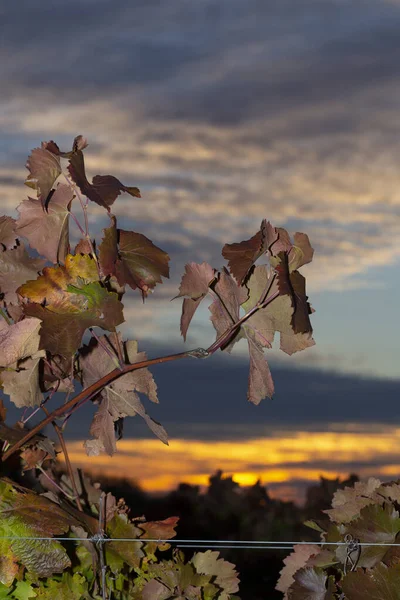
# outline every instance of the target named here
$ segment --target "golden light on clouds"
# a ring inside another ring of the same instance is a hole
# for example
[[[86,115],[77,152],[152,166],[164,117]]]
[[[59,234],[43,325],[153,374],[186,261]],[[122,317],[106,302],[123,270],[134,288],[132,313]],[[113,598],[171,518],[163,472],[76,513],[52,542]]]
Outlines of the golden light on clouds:
[[[81,441],[68,442],[68,448],[71,461],[96,475],[126,478],[138,482],[147,492],[161,492],[173,489],[181,482],[204,486],[208,484],[209,476],[219,468],[227,475],[231,475],[241,485],[252,485],[260,478],[265,485],[278,484],[282,487],[281,493],[287,498],[292,482],[301,481],[310,483],[318,481],[321,476],[330,478],[345,477],[351,472],[355,472],[362,477],[371,475],[395,478],[400,474],[400,429],[391,428],[385,435],[379,432],[280,432],[280,437],[253,439],[238,441],[202,441],[186,439],[174,439],[168,448],[155,439],[128,439],[118,442],[118,453],[113,457],[103,455],[96,457],[87,457]]]

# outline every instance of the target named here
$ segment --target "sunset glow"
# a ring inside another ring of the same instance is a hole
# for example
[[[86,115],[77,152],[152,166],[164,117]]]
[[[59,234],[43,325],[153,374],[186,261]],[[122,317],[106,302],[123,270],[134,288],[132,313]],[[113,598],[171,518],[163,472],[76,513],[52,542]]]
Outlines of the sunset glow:
[[[360,477],[375,476],[396,478],[400,472],[400,429],[393,428],[384,436],[378,432],[343,433],[329,432],[281,432],[279,438],[252,439],[241,441],[226,441],[220,442],[179,439],[172,440],[168,448],[155,439],[127,439],[119,442],[117,454],[112,457],[104,455],[87,458],[81,441],[68,442],[69,455],[74,464],[81,466],[95,475],[126,478],[136,482],[147,492],[162,492],[174,489],[181,482],[203,486],[207,486],[210,475],[219,468],[241,485],[252,485],[259,479],[268,486],[272,495],[284,498],[296,498],[296,486],[300,497],[300,488],[308,483],[317,482],[321,476],[328,478],[345,477],[355,471]]]

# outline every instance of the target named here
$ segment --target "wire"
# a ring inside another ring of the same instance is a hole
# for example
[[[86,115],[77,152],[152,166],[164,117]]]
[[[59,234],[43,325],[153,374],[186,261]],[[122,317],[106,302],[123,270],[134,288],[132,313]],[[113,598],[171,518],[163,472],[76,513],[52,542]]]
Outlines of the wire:
[[[213,540],[191,539],[170,539],[148,538],[112,538],[106,537],[101,541],[105,543],[111,542],[150,543],[155,543],[160,544],[164,543],[175,544],[182,544],[188,547],[200,547],[205,546],[209,547],[250,548],[277,549],[290,549],[297,545],[305,545],[340,546],[348,546],[348,542],[330,542],[318,541],[314,542],[298,541],[282,541],[276,540],[272,541],[258,540]],[[22,536],[0,536],[0,540],[21,541],[27,541],[31,540],[38,541],[51,541],[78,542],[91,541],[96,544],[98,541],[97,536],[84,538],[64,537],[44,537]],[[359,545],[363,547],[400,547],[400,543],[370,542],[360,542]]]

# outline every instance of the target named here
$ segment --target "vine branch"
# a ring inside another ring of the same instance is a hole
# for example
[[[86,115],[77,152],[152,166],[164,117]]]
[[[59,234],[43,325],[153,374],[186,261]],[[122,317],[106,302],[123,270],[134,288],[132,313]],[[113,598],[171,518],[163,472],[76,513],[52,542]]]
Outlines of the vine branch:
[[[271,279],[267,291],[263,293],[259,300],[253,308],[230,327],[212,344],[206,350],[198,349],[151,359],[123,366],[113,370],[94,383],[83,390],[73,398],[61,406],[50,413],[38,424],[34,427],[22,438],[6,451],[1,458],[3,462],[23,446],[27,444],[33,437],[56,418],[61,416],[70,411],[79,403],[86,400],[90,396],[92,397],[98,393],[105,387],[121,376],[132,371],[158,364],[169,362],[189,357],[205,358],[213,354],[227,343],[238,328],[260,308],[264,308],[277,297],[279,296],[279,290],[269,297],[266,297],[276,276],[276,272]]]
[[[79,511],[83,512],[83,508],[80,499],[73,472],[66,445],[64,437],[61,429],[55,421],[53,421],[52,424],[55,430],[59,440],[64,456],[68,473],[70,478],[75,498],[76,503]],[[47,417],[52,416],[44,405],[42,405],[42,409],[45,413]]]

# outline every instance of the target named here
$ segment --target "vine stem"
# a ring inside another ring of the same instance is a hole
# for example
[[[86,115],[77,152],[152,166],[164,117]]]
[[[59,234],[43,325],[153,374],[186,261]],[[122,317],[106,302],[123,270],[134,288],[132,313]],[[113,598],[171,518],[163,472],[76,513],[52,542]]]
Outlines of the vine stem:
[[[207,350],[208,354],[212,354],[227,343],[235,331],[248,319],[256,312],[261,308],[264,308],[280,295],[279,290],[273,294],[269,297],[267,297],[268,293],[269,292],[276,277],[276,273],[273,274],[267,288],[253,308],[236,322],[217,339]]]
[[[68,401],[56,409],[43,420],[33,428],[22,438],[6,451],[2,456],[2,462],[6,461],[9,457],[26,444],[39,432],[56,418],[64,415],[72,409],[79,403],[84,401],[90,396],[92,397],[98,393],[105,387],[121,376],[127,373],[154,365],[173,361],[192,356],[196,356],[198,349],[180,353],[163,356],[123,366],[123,369],[117,368],[113,370],[94,383],[83,390],[73,398]],[[279,290],[267,298],[267,296],[276,277],[275,272],[267,288],[253,308],[230,327],[213,344],[200,354],[204,357],[210,356],[227,343],[235,331],[249,318],[259,309],[264,308],[280,295]]]
[[[2,462],[6,461],[9,457],[26,444],[39,432],[47,425],[51,423],[56,417],[62,416],[80,402],[86,399],[87,396],[92,396],[101,391],[104,387],[112,382],[119,377],[125,374],[135,370],[148,367],[156,364],[160,364],[177,360],[191,356],[191,351],[159,357],[124,366],[122,372],[118,367],[82,391],[63,405],[52,411],[49,415],[33,428],[22,438],[17,442],[6,452],[2,455]]]
[[[84,218],[85,226],[85,230],[81,227],[79,223],[75,220],[81,232],[85,237],[89,244],[93,258],[95,261],[99,276],[101,275],[100,268],[94,246],[89,234],[89,227],[87,211],[87,201],[85,204],[81,194],[77,187],[64,172],[63,175],[68,184],[79,200],[83,214]]]
[[[52,421],[52,424],[59,439],[60,443],[64,456],[68,473],[71,481],[71,483],[75,497],[75,500],[79,511],[83,512],[83,508],[81,503],[74,476],[66,445],[64,437],[61,429],[55,421]],[[42,409],[45,413],[47,417],[52,416],[44,405],[42,405]]]

